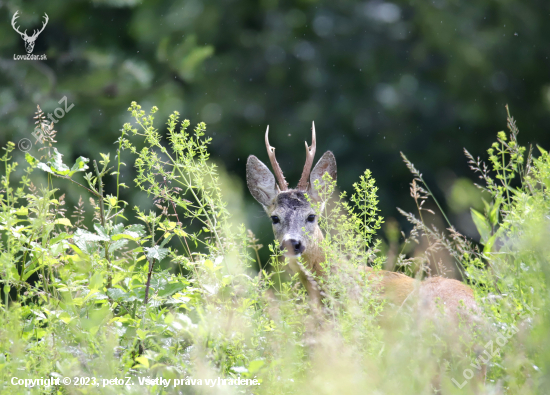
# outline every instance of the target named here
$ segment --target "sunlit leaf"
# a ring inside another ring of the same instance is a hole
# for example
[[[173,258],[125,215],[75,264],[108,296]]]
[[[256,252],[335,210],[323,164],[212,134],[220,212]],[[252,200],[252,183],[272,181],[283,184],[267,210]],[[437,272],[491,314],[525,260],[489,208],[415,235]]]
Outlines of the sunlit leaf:
[[[476,209],[471,208],[471,212],[473,221],[481,237],[481,241],[484,245],[489,238],[491,234],[491,226],[487,220],[484,215],[475,210]]]
[[[54,223],[57,224],[63,225],[71,227],[72,225],[69,219],[67,218],[59,218],[55,220]]]
[[[171,283],[166,285],[162,288],[158,290],[158,296],[163,298],[171,295],[185,288],[185,285],[181,283]]]
[[[144,248],[146,252],[148,260],[155,259],[159,261],[160,261],[166,257],[170,251],[166,248],[162,248],[159,246],[156,246],[151,248],[147,247]]]

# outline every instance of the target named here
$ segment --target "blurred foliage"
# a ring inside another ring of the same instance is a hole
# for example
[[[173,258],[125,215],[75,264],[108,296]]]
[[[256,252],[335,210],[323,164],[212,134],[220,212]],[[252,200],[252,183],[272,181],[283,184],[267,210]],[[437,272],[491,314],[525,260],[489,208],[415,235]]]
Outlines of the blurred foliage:
[[[138,100],[147,108],[155,102],[163,119],[174,109],[194,122],[205,121],[214,140],[212,157],[244,180],[246,156],[265,154],[262,135],[268,123],[272,128],[272,142],[278,149],[278,158],[291,184],[298,179],[304,161],[303,140],[308,139],[310,121],[317,121],[319,152],[329,149],[335,153],[340,168],[338,185],[345,191],[368,167],[379,182],[382,214],[386,217],[397,216],[396,207],[413,208],[408,195],[408,174],[397,153],[402,150],[425,174],[436,195],[444,196],[435,186],[439,185],[447,195],[453,179],[468,174],[461,148],[467,146],[475,157],[489,143],[494,130],[499,130],[506,102],[523,125],[524,141],[550,146],[550,137],[542,132],[550,126],[550,65],[545,43],[550,31],[547,21],[550,5],[542,0],[528,2],[481,0],[471,4],[454,0],[416,1],[277,1],[211,1],[189,0],[159,1],[113,0],[37,2],[8,0],[0,3],[0,144],[29,137],[33,128],[31,115],[39,104],[47,114],[56,110],[63,95],[74,108],[57,123],[59,149],[72,159],[111,149],[121,124],[128,120],[125,111],[131,100]],[[21,15],[19,21],[23,29],[37,27],[44,12],[49,15],[49,23],[37,40],[34,54],[47,53],[48,61],[13,61],[12,54],[24,54],[23,42],[10,25],[11,16],[19,9]],[[257,204],[248,213],[252,228],[264,238],[271,234]],[[144,208],[153,202],[122,195],[127,200]],[[76,203],[79,196],[74,189],[68,192],[67,201]],[[128,167],[121,174],[122,181],[133,178]]]
[[[470,209],[472,207],[479,210],[483,208],[483,192],[475,186],[469,178],[461,177],[454,182],[448,192],[448,196],[447,196],[449,208],[454,212],[463,212]]]

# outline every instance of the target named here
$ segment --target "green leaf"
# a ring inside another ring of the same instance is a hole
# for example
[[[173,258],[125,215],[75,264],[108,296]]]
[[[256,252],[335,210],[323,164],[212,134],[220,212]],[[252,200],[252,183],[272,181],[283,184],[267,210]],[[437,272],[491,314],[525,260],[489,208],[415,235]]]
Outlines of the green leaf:
[[[146,368],[149,368],[149,361],[146,357],[142,356],[135,358],[137,362],[138,362]],[[139,329],[138,330],[138,335],[139,333],[140,332],[144,332]]]
[[[32,269],[28,270],[25,271],[22,277],[22,280],[25,281],[34,273],[39,269],[40,269],[40,266],[37,266]]]
[[[136,330],[138,336],[141,340],[145,340],[146,337],[148,333],[146,330],[138,329],[137,328],[137,332]],[[140,358],[145,358],[143,357],[137,357]]]
[[[25,281],[35,272],[39,269],[40,269],[41,265],[37,265],[39,258],[37,257],[25,264],[23,271],[22,280]]]
[[[28,208],[26,207],[21,207],[14,213],[17,215],[24,216],[28,216]]]
[[[487,242],[491,234],[491,226],[487,220],[484,215],[475,210],[476,209],[471,208],[471,212],[473,221],[481,237],[481,243],[484,244]]]
[[[90,289],[90,292],[84,297],[83,301],[86,301],[94,295],[98,293],[99,292],[98,289]],[[74,300],[76,301],[76,297]]]
[[[185,288],[185,285],[181,283],[171,283],[158,290],[158,296],[161,297],[167,297],[175,293],[180,291]]]
[[[25,158],[28,163],[32,166],[34,167],[35,166],[39,163],[39,160],[35,158],[31,155],[29,153],[25,153]]]
[[[65,323],[68,324],[72,321],[73,318],[66,312],[65,311],[61,313],[58,318]]]
[[[169,324],[173,322],[174,320],[174,316],[170,313],[171,312],[167,313],[164,319],[164,323]]]
[[[124,232],[134,232],[139,234],[139,236],[144,236],[146,232],[145,231],[145,226],[140,224],[134,224],[126,227],[126,231]]]
[[[159,261],[160,261],[168,255],[169,251],[167,248],[162,248],[158,246],[156,246],[151,248],[145,247],[144,250],[146,251],[148,260],[155,259]]]
[[[78,256],[82,257],[86,257],[86,254],[77,246],[73,244],[69,244],[70,247],[75,251]]]
[[[80,156],[76,161],[72,167],[70,173],[67,175],[71,176],[75,173],[77,172],[84,171],[88,169],[87,163],[89,162],[89,158],[87,158]]]
[[[88,254],[92,254],[98,246],[97,242],[102,241],[110,241],[109,237],[101,236],[97,235],[86,230],[81,229],[77,229],[74,235],[73,239],[76,245],[81,251]]]
[[[263,360],[254,360],[249,363],[248,369],[249,373],[253,374],[254,373],[258,371],[265,363],[265,361]]]
[[[72,225],[69,219],[67,218],[59,218],[54,221],[54,224],[58,224],[67,226],[72,227]]]
[[[63,163],[62,158],[63,155],[54,147],[53,148],[54,153],[51,158],[45,163],[40,162],[37,165],[38,168],[46,172],[58,175],[67,177],[71,177],[74,173],[88,169],[87,163],[89,162],[89,159],[84,157],[79,157],[74,164],[71,169]],[[36,159],[30,156],[26,157],[27,161],[32,165]]]
[[[69,239],[73,237],[73,235],[71,235],[65,232],[63,232],[58,235],[50,240],[50,244],[54,244],[62,240]]]
[[[206,259],[203,264],[205,265],[203,266],[212,271],[214,270],[214,265],[213,261],[212,261],[208,259]]]
[[[173,236],[173,234],[172,234],[170,235],[169,235],[164,239],[160,245],[160,247],[164,247],[170,240]]]
[[[129,240],[123,239],[115,241],[109,246],[108,252],[111,253],[121,248],[127,244]]]
[[[107,291],[107,295],[111,297],[114,300],[123,300],[126,298],[127,294],[127,293],[122,290],[118,288],[109,288]]]
[[[47,164],[41,162],[37,164],[37,168],[38,168],[44,171],[49,173],[56,174]]]
[[[134,241],[138,241],[140,237],[138,236],[140,235],[135,232],[127,231],[124,232],[126,233],[122,233],[111,236],[111,240],[116,241],[122,239],[126,239]]]
[[[493,226],[497,225],[499,216],[499,211],[500,205],[502,201],[499,199],[497,199],[492,208],[489,212],[489,219],[492,225]]]
[[[109,288],[107,291],[107,295],[109,295],[112,299],[127,302],[132,302],[136,300],[142,300],[144,295],[139,294],[139,295],[134,291],[130,292],[126,292],[122,290],[119,288]]]
[[[103,275],[102,277],[101,273],[95,273],[91,278],[89,286],[90,290],[97,290],[101,288],[103,284]]]
[[[113,278],[112,280],[112,284],[114,285],[118,283],[122,280],[126,278],[127,276],[126,272],[117,272],[119,273],[115,273]]]
[[[483,252],[486,253],[490,253],[492,250],[492,248],[497,237],[497,234],[494,234],[488,239],[484,246]]]
[[[94,228],[98,234],[100,236],[104,239],[102,240],[108,241],[109,239],[110,238],[108,233],[102,225],[96,223],[95,225],[94,223]]]
[[[46,164],[42,163],[38,163],[38,167],[45,171],[55,174],[66,176],[70,173],[70,169],[63,163],[62,158],[63,155],[54,147],[53,148],[54,153],[52,157],[48,161]]]

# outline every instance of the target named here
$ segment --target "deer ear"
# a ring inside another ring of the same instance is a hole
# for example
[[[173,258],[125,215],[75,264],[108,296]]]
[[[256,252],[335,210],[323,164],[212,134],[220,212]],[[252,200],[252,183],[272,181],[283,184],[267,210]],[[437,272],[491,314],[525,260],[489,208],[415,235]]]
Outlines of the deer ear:
[[[246,169],[247,183],[249,189],[253,197],[266,209],[271,205],[278,193],[276,185],[275,178],[269,169],[258,158],[253,155],[250,155],[247,161]]]
[[[308,190],[308,194],[312,199],[316,201],[320,201],[319,191],[321,191],[326,187],[326,183],[323,179],[323,174],[328,173],[332,180],[336,180],[337,171],[336,162],[334,155],[331,151],[326,151],[317,163],[312,171],[310,176],[310,180]],[[314,184],[316,180],[320,180],[319,181],[321,188],[320,190],[315,190]]]

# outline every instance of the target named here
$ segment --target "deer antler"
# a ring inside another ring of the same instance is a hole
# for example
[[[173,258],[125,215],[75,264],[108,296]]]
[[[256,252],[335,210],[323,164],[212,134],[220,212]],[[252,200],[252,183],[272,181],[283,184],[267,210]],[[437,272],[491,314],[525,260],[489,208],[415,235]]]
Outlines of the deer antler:
[[[16,12],[13,16],[11,23],[12,26],[15,31],[22,36],[26,36],[26,31],[25,29],[25,33],[20,32],[16,26],[16,19],[20,16],[18,15],[19,11],[16,11]]]
[[[44,15],[45,20],[41,29],[37,32],[33,33],[32,39],[36,37],[43,31],[47,24],[49,20],[49,18],[47,14],[45,12],[45,17]]]
[[[27,30],[23,33],[19,31],[17,26],[16,25],[16,19],[20,16],[18,15],[19,11],[16,11],[16,12],[12,18],[11,24],[14,30],[18,33],[23,37],[28,39],[32,39],[37,37],[44,29],[48,23],[49,19],[48,15],[45,12],[45,17],[44,15],[45,20],[42,27],[38,32],[34,31],[33,35],[31,37],[27,36],[26,32]]]
[[[280,191],[284,191],[288,190],[288,184],[285,179],[282,171],[275,157],[275,147],[270,146],[268,138],[269,126],[268,126],[266,131],[265,138],[265,142],[268,153],[269,158],[277,180],[279,189]]]
[[[314,122],[312,122],[312,145],[308,147],[307,141],[305,142],[306,152],[306,161],[304,167],[303,172],[296,189],[303,191],[307,190],[309,179],[310,174],[316,150],[316,136]]]

